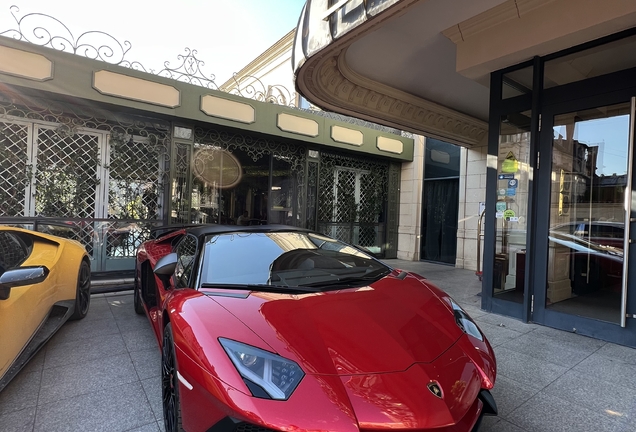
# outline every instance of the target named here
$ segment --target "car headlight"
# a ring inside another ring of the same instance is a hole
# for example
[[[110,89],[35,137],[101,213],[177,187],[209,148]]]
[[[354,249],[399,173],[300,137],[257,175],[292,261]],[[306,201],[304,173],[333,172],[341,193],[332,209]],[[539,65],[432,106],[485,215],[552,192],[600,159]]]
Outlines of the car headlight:
[[[450,299],[451,306],[453,310],[455,318],[457,324],[463,332],[483,342],[483,336],[481,332],[477,326],[466,312],[454,301]]]
[[[285,400],[289,398],[304,376],[302,369],[293,361],[255,347],[224,338],[218,339],[250,390],[255,397],[267,397],[278,400]]]

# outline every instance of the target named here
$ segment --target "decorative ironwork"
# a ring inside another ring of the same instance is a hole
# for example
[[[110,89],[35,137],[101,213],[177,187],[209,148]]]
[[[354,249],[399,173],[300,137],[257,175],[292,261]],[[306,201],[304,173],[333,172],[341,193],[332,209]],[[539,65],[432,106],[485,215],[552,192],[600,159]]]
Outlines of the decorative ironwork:
[[[27,150],[29,143],[28,125],[8,122],[0,121],[0,216],[20,216],[24,214],[25,189],[29,182],[30,176],[27,155]]]
[[[112,218],[125,219],[140,219],[151,220],[160,218],[161,202],[161,180],[163,176],[161,164],[164,153],[164,147],[158,143],[156,137],[146,138],[129,135],[113,134],[110,138],[109,185],[108,216]]]
[[[261,80],[254,76],[249,75],[239,76],[235,73],[232,78],[233,84],[224,87],[220,90],[243,97],[263,102],[272,103],[286,106],[295,107],[297,96],[295,92],[291,92],[284,86],[279,84],[273,85],[265,85]]]
[[[180,64],[176,67],[171,67],[170,61],[164,61],[164,68],[157,72],[152,69],[147,69],[140,63],[136,61],[131,62],[127,60],[123,61],[118,65],[179,81],[215,90],[220,90],[215,81],[215,75],[211,74],[207,75],[202,71],[202,67],[205,66],[205,62],[197,58],[197,50],[186,47],[185,54],[180,54],[176,56]]]
[[[119,64],[123,62],[126,55],[133,45],[128,41],[120,42],[110,34],[100,31],[92,31],[84,32],[76,38],[68,27],[59,20],[49,15],[41,13],[31,13],[18,17],[20,9],[14,5],[9,9],[17,24],[17,28],[4,31],[0,35],[46,47],[114,64]],[[49,25],[50,30],[44,26]]]
[[[161,218],[160,204],[170,161],[167,151],[169,140],[170,124],[159,121],[107,112],[31,97],[26,100],[19,96],[3,93],[0,99],[0,219],[15,216],[47,216],[47,220],[62,218],[72,230],[72,237],[82,243],[94,259],[99,253],[111,257],[133,257],[140,239],[149,237],[149,228],[138,228]],[[100,222],[108,214],[118,220],[111,222]],[[104,180],[106,196],[100,194],[98,187]],[[129,232],[124,236],[121,231],[127,227]]]
[[[384,220],[383,216],[388,189],[388,164],[384,162],[322,152],[321,156],[319,186],[318,215],[318,230],[326,234],[333,236],[343,241],[367,247],[373,252],[381,253],[383,246]]]
[[[100,142],[99,137],[93,134],[58,135],[56,129],[38,127],[37,132],[37,157],[35,163],[35,209],[37,215],[54,217],[87,218],[94,217],[98,179],[97,172],[100,149]]]

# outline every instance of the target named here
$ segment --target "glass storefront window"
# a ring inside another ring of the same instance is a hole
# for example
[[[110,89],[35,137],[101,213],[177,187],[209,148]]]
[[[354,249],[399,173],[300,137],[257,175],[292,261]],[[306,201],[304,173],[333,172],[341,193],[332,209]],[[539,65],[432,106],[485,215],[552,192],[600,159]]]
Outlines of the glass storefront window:
[[[620,314],[623,267],[624,212],[625,190],[627,183],[630,107],[629,103],[559,115],[554,118],[551,182],[550,228],[548,252],[548,271],[546,287],[546,307],[552,310],[612,322],[619,322]]]
[[[268,153],[254,157],[239,149],[231,152],[216,146],[209,145],[195,144],[192,164],[193,182],[190,215],[190,223],[207,223],[255,225],[267,223],[267,208],[270,165],[270,157]]]
[[[500,123],[500,130],[497,173],[496,231],[496,244],[493,283],[493,295],[506,300],[522,303],[524,294],[526,238],[528,211],[528,196],[531,173],[530,164],[530,127],[531,111],[526,111],[502,116]]]

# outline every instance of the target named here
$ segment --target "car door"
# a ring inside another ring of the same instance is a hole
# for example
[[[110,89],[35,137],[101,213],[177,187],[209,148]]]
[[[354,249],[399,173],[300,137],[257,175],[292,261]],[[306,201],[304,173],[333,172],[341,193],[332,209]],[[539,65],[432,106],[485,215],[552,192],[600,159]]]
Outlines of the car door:
[[[48,279],[41,283],[11,288],[8,299],[0,300],[0,329],[2,329],[0,356],[0,377],[6,370],[20,353],[46,317],[52,302],[52,292]],[[13,231],[0,230],[0,275],[8,270],[17,268],[29,257],[33,250],[34,244],[27,235]]]

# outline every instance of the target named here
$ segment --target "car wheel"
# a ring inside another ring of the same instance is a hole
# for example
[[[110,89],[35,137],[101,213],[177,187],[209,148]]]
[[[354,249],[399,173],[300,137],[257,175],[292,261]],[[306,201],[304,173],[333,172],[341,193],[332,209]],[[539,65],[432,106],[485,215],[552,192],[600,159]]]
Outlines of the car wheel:
[[[87,315],[90,305],[91,273],[90,266],[86,261],[82,260],[78,275],[75,303],[75,309],[73,314],[70,318],[70,320],[78,320],[83,318]]]
[[[164,330],[162,353],[162,397],[165,432],[172,432],[183,431],[182,426],[181,412],[179,400],[179,391],[177,373],[176,357],[175,355],[171,324],[169,323]]]
[[[134,288],[134,309],[136,313],[141,315],[145,312],[142,304],[141,297],[141,291],[139,285],[139,281],[136,273],[135,275]]]

